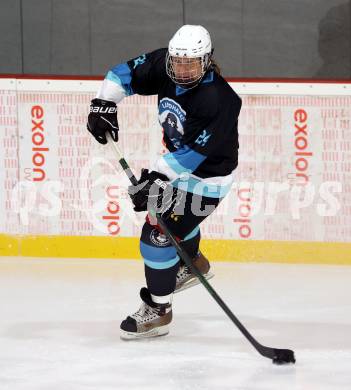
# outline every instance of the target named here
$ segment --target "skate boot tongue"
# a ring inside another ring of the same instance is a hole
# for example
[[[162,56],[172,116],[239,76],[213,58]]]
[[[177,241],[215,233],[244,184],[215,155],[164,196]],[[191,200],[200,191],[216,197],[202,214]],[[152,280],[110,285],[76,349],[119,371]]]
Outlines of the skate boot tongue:
[[[151,294],[147,288],[146,287],[142,287],[140,291],[140,297],[144,303],[145,303],[149,306],[153,308],[157,308],[159,305],[154,302],[153,301],[151,295]]]

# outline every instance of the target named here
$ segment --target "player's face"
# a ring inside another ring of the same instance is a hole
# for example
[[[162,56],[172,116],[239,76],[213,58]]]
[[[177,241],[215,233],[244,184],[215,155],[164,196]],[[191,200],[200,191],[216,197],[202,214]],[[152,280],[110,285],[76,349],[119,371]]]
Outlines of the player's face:
[[[172,66],[175,78],[180,84],[185,84],[194,82],[200,79],[203,73],[201,58],[197,58],[175,57],[171,57]]]

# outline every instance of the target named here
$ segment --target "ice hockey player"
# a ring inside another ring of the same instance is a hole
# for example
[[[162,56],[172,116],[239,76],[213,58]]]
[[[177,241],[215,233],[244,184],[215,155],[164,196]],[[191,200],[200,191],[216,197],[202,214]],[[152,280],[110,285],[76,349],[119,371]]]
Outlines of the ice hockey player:
[[[128,188],[136,211],[144,211],[157,207],[166,225],[192,257],[195,265],[207,278],[211,276],[209,261],[199,252],[200,232],[199,225],[217,206],[229,190],[233,181],[233,173],[238,163],[238,118],[242,101],[220,74],[219,68],[213,58],[213,50],[209,33],[204,27],[197,25],[184,25],[173,36],[168,46],[140,56],[115,66],[108,72],[95,98],[91,102],[87,128],[100,144],[107,144],[106,133],[110,133],[114,141],[118,142],[117,104],[124,98],[133,94],[146,95],[158,95],[158,116],[164,132],[163,140],[169,152],[157,159],[152,171],[143,168],[138,186]],[[142,288],[140,292],[142,304],[139,310],[125,319],[120,326],[121,338],[128,339],[159,336],[167,334],[172,320],[172,297],[174,293],[197,283],[197,279],[179,257],[176,251],[149,214],[141,232],[140,249],[144,262],[147,288]]]

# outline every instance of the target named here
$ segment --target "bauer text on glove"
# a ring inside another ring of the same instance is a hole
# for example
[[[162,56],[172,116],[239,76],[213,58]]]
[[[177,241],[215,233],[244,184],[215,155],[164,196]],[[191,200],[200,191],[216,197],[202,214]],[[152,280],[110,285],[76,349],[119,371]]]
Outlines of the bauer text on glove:
[[[110,101],[99,99],[92,99],[90,107],[90,112],[88,118],[87,129],[94,137],[99,143],[103,144],[107,143],[106,133],[109,132],[113,140],[116,142],[118,141],[118,130],[119,130],[117,118],[117,107],[115,103]]]

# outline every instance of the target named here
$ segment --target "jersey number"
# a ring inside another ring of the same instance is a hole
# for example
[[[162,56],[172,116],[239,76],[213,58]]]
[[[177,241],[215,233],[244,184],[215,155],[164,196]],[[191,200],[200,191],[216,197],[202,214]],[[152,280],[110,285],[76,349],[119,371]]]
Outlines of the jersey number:
[[[207,134],[207,132],[208,131],[204,130],[203,131],[196,140],[195,143],[203,147],[205,146],[207,142],[211,135],[212,134]]]
[[[134,59],[134,64],[133,69],[134,69],[139,65],[143,64],[146,60],[146,55],[144,54],[138,57],[139,58]]]

